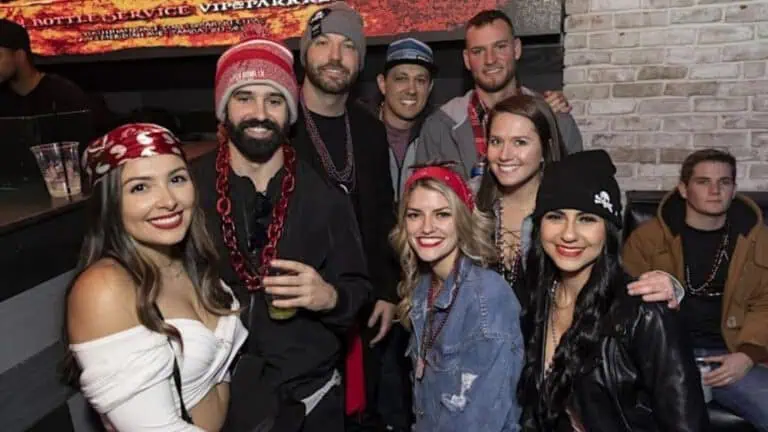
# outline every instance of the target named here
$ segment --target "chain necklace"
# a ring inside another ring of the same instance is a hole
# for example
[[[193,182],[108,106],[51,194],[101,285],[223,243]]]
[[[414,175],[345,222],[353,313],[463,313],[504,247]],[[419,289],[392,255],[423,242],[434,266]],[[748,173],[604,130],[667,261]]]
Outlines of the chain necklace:
[[[552,358],[549,364],[546,368],[545,372],[545,376],[550,372],[553,366],[554,362],[555,353],[558,343],[556,333],[555,324],[557,316],[557,307],[555,298],[556,290],[558,286],[558,282],[554,281],[550,290],[550,305],[549,324],[550,332],[552,343]]]
[[[229,251],[231,265],[240,279],[250,292],[262,288],[262,277],[266,275],[271,263],[277,256],[277,244],[282,235],[290,197],[295,189],[295,182],[296,160],[295,151],[288,145],[281,146],[285,159],[284,164],[286,171],[281,184],[280,196],[276,205],[272,210],[272,218],[267,229],[268,242],[261,250],[258,274],[254,274],[248,267],[246,260],[237,245],[237,238],[235,225],[231,214],[232,210],[229,182],[230,159],[227,133],[220,127],[219,132],[219,147],[216,162],[216,188],[218,197],[216,207],[221,220],[221,225],[223,240]]]
[[[341,188],[347,193],[353,190],[355,186],[355,178],[354,174],[355,168],[351,129],[348,111],[345,108],[344,117],[346,132],[346,140],[345,144],[346,152],[346,159],[344,169],[339,171],[333,161],[310,112],[306,106],[303,96],[300,96],[300,103],[305,120],[305,123],[308,134],[319,156],[325,171],[331,179],[338,183]]]
[[[455,301],[456,295],[452,300],[447,307],[436,326],[435,325],[435,309],[434,304],[438,295],[442,290],[437,288],[441,285],[440,281],[433,275],[427,295],[427,313],[417,360],[415,375],[418,380],[422,379],[426,365],[426,356],[433,347],[436,340],[446,323]],[[455,285],[455,294],[457,294],[461,284],[459,272],[459,264],[462,257],[458,257],[453,270]],[[441,288],[445,288],[445,281],[443,281]]]
[[[691,295],[711,297],[723,295],[721,292],[712,292],[708,290],[716,277],[723,263],[729,261],[728,251],[730,232],[729,224],[726,222],[721,241],[716,252],[712,267],[709,274],[702,284],[696,287],[691,283],[690,267],[687,263],[685,266],[685,274],[687,290]]]
[[[514,247],[509,248],[511,253],[511,260],[507,263],[505,260],[504,251],[508,248],[504,239],[503,216],[503,207],[499,199],[494,204],[493,208],[496,220],[495,223],[495,243],[499,259],[498,262],[498,271],[511,287],[513,286],[519,275],[519,269],[522,259],[521,246],[519,241]]]

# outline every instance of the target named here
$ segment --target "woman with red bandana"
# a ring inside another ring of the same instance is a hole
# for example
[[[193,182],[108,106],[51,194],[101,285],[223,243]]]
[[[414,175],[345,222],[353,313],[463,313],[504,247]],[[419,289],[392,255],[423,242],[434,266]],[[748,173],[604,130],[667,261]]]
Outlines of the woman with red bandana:
[[[401,320],[412,332],[408,353],[414,366],[414,397],[415,431],[517,431],[520,410],[514,393],[523,362],[523,342],[519,324],[520,304],[501,275],[485,267],[497,258],[491,239],[492,222],[479,213],[473,215],[475,204],[470,190],[457,173],[444,166],[433,165],[416,169],[405,185],[398,215],[398,223],[391,236],[405,274],[398,290],[402,300],[399,306]]]
[[[154,124],[129,124],[116,129],[86,147],[83,161],[93,189],[89,202],[89,228],[84,241],[78,272],[67,298],[67,330],[70,351],[76,361],[73,379],[77,379],[84,394],[109,425],[118,430],[213,431],[221,429],[225,419],[229,397],[229,367],[248,334],[238,316],[240,304],[216,273],[216,254],[207,236],[187,163],[178,139],[168,130]]]

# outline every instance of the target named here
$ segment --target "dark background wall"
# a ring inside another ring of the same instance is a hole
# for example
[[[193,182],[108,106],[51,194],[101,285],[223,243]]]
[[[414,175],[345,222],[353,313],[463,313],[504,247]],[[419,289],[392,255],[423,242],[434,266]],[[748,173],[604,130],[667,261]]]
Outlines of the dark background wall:
[[[131,112],[142,110],[169,113],[177,124],[177,131],[186,139],[195,139],[215,131],[215,118],[213,114],[213,80],[217,54],[169,57],[142,58],[106,61],[82,61],[67,63],[43,64],[41,69],[68,77],[96,97],[101,97],[116,116],[116,121],[124,120]],[[560,35],[523,37],[523,56],[519,64],[519,76],[523,84],[537,90],[562,89],[563,56]],[[463,41],[431,42],[440,70],[436,79],[432,97],[433,103],[440,104],[466,91],[471,85],[471,78],[464,68],[462,57]],[[376,97],[378,93],[375,82],[376,75],[383,69],[386,45],[369,46],[366,65],[354,90],[356,96],[367,98]],[[297,73],[301,79],[303,72],[297,61]]]

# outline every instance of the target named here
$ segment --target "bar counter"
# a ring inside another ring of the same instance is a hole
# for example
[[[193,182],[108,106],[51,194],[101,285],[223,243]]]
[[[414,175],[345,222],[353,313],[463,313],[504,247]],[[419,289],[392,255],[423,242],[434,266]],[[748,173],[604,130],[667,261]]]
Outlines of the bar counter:
[[[11,190],[0,190],[0,329],[0,412],[0,431],[55,431],[89,432],[97,430],[91,412],[81,395],[62,383],[58,368],[66,350],[62,342],[66,290],[71,282],[86,228],[85,196],[80,195],[65,199],[52,199],[42,183]],[[191,163],[214,148],[216,143],[207,142],[185,143],[183,147]]]
[[[25,186],[14,190],[6,190],[0,189],[0,236],[10,231],[65,213],[81,208],[86,197],[79,195],[68,198],[51,198],[42,183]],[[216,144],[208,142],[197,142],[193,143],[186,143],[183,147],[189,160],[193,161],[214,148]]]

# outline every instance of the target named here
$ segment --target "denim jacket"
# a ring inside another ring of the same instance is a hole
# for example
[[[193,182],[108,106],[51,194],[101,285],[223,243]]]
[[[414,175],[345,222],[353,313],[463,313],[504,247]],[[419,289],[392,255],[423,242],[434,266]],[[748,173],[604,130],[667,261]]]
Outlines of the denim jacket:
[[[477,266],[469,258],[459,257],[458,278],[451,275],[435,301],[434,328],[442,321],[449,306],[453,303],[444,326],[426,356],[426,365],[422,379],[414,379],[414,396],[415,432],[476,432],[518,432],[521,410],[516,397],[516,389],[523,363],[523,341],[519,324],[521,308],[515,295],[503,278],[494,271]],[[407,354],[416,368],[426,320],[427,298],[431,277],[423,274],[413,294],[413,306],[409,314],[413,330]]]

